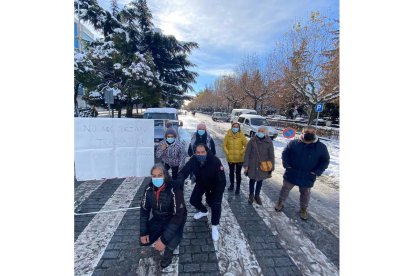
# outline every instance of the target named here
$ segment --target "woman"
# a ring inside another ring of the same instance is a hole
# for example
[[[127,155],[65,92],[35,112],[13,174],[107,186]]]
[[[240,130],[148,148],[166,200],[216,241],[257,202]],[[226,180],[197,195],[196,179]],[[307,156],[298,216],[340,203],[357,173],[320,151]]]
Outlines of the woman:
[[[266,127],[262,125],[258,129],[258,131],[255,136],[251,138],[247,145],[247,146],[244,158],[244,162],[243,166],[247,174],[250,179],[249,184],[249,196],[248,203],[252,204],[255,200],[257,204],[262,205],[260,194],[261,189],[263,180],[271,177],[271,174],[274,169],[275,161],[274,154],[274,150],[272,141],[268,135],[268,131]],[[270,161],[272,165],[271,171],[265,171],[261,170],[260,166],[260,162],[264,161]]]
[[[188,154],[190,157],[194,154],[196,146],[201,143],[206,145],[213,155],[217,154],[216,153],[214,140],[212,138],[208,132],[207,134],[207,128],[205,123],[201,121],[197,126],[196,132],[193,134],[190,142],[188,150]]]
[[[186,221],[187,211],[184,200],[183,192],[175,182],[169,180],[168,174],[162,164],[156,164],[151,170],[152,181],[148,185],[145,191],[141,202],[140,215],[140,243],[144,246],[148,246],[154,243],[154,248],[160,252],[165,251],[159,265],[164,268],[171,264],[174,250],[179,244],[182,238],[183,234],[184,225]],[[151,212],[153,217],[149,220]]]
[[[240,192],[241,176],[241,170],[243,163],[244,154],[246,149],[247,139],[241,131],[239,122],[235,122],[227,132],[224,139],[223,147],[227,160],[230,171],[229,175],[230,181],[230,185],[228,189],[231,192],[234,188],[234,173],[236,173],[236,188],[235,193],[237,196]]]
[[[165,139],[159,143],[156,152],[156,158],[161,158],[167,172],[171,167],[172,173],[172,179],[176,180],[179,169],[183,167],[185,159],[185,150],[184,146],[178,138],[177,140],[177,134],[174,128],[168,128],[164,134]]]

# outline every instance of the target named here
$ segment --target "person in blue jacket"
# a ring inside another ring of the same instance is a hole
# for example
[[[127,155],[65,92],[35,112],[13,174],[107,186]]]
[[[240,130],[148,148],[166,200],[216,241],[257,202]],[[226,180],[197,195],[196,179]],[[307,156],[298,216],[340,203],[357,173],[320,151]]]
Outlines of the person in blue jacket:
[[[300,218],[304,220],[308,220],[308,214],[307,209],[310,198],[310,191],[313,186],[317,176],[320,176],[328,166],[330,161],[330,157],[326,145],[319,141],[319,139],[316,135],[316,128],[309,125],[304,127],[300,139],[296,139],[289,142],[282,153],[282,161],[285,172],[283,176],[283,184],[275,209],[279,213],[284,207],[283,203],[288,196],[290,191],[295,185],[299,187],[300,195]]]

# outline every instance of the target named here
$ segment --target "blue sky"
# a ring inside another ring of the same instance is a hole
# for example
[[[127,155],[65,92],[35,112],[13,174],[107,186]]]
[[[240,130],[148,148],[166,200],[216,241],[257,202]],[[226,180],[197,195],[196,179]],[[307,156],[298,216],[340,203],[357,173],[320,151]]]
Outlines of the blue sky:
[[[318,11],[331,18],[339,19],[339,0],[333,0],[146,0],[153,15],[155,26],[162,29],[163,33],[174,35],[178,40],[195,42],[199,43],[199,49],[193,51],[189,59],[198,66],[193,69],[199,73],[198,82],[192,85],[197,93],[209,85],[213,84],[215,79],[221,74],[232,73],[236,67],[246,55],[254,53],[261,57],[267,56],[274,49],[276,41],[280,40],[285,32],[289,30],[295,21],[307,19],[311,11]],[[99,4],[105,8],[109,9],[109,0],[98,0]],[[117,0],[120,6],[130,2],[130,0]]]

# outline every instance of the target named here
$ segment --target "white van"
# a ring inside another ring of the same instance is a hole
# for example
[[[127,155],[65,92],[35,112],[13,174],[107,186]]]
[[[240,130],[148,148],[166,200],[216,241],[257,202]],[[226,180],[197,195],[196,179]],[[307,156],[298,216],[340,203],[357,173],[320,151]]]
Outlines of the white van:
[[[278,134],[277,130],[274,127],[270,126],[270,125],[266,118],[259,115],[246,114],[242,114],[241,116],[240,114],[238,121],[241,126],[242,133],[250,137],[253,137],[257,132],[260,125],[266,126],[267,130],[268,130],[269,136],[272,140],[276,138]]]
[[[157,146],[164,138],[164,134],[166,129],[165,126],[166,121],[170,122],[175,129],[178,135],[178,127],[183,125],[178,119],[178,113],[177,109],[173,108],[149,108],[145,110],[143,117],[145,119],[154,119],[154,145]]]
[[[231,124],[238,121],[238,117],[242,114],[250,114],[257,115],[257,111],[252,109],[233,109],[230,116],[231,118],[230,120]]]

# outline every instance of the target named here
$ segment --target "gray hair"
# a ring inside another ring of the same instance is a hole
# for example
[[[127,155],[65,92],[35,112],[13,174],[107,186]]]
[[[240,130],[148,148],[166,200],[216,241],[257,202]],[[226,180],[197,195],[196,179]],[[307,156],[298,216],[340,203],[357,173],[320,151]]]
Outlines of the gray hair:
[[[156,163],[151,169],[150,174],[152,174],[153,170],[158,169],[162,171],[164,175],[164,180],[166,183],[170,181],[170,177],[168,171],[167,171],[162,163]]]
[[[269,136],[268,128],[266,126],[262,125],[258,127],[258,132],[260,130],[264,130],[264,132],[266,136]]]

